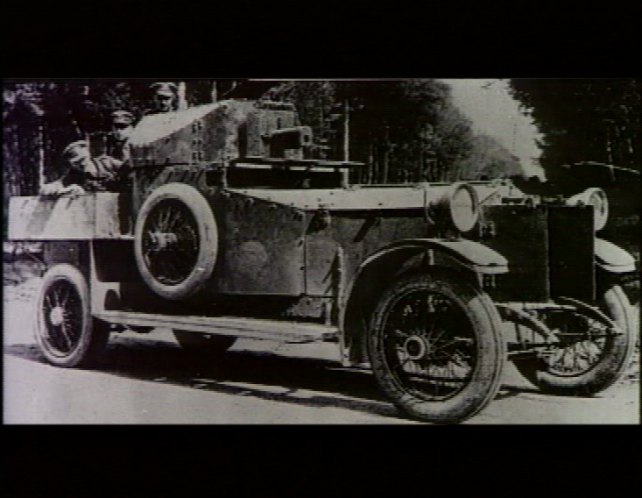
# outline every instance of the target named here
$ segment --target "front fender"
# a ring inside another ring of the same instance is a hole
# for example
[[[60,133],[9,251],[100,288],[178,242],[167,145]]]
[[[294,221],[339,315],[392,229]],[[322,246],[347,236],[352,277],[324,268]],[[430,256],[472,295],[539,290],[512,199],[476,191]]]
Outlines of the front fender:
[[[372,310],[379,296],[390,282],[390,278],[419,264],[429,267],[444,267],[458,271],[471,277],[476,276],[503,274],[508,272],[508,263],[505,257],[481,243],[464,239],[457,240],[431,239],[404,239],[382,248],[367,258],[361,263],[341,294],[339,318],[339,326],[342,333],[341,345],[343,362],[347,365],[363,360],[367,347],[355,339],[359,337],[364,338],[368,323],[363,314],[364,310]]]
[[[595,262],[598,267],[607,272],[612,273],[625,273],[635,271],[635,260],[633,256],[625,250],[610,242],[596,237],[595,242]]]
[[[478,242],[465,239],[452,240],[438,239],[420,239],[407,239],[398,241],[382,249],[362,262],[361,268],[365,267],[377,259],[396,251],[412,249],[422,250],[426,251],[427,257],[426,263],[430,266],[458,266],[482,274],[502,274],[508,272],[508,262],[506,258],[496,251]]]

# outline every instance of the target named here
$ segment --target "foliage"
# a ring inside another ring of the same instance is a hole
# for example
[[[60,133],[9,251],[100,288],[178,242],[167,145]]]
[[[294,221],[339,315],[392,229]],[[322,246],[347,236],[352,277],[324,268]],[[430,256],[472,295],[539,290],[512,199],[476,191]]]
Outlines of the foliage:
[[[512,79],[510,83],[511,93],[533,117],[544,137],[541,146],[543,150],[541,161],[549,178],[554,178],[560,165],[584,161],[595,161],[640,170],[640,80],[630,79]]]
[[[471,154],[459,163],[460,178],[472,180],[487,179],[516,176],[521,175],[523,171],[517,157],[509,152],[494,138],[483,134],[474,136]]]
[[[473,151],[473,135],[470,123],[453,104],[448,85],[434,80],[406,80],[402,81],[306,82],[286,82],[268,92],[265,97],[295,102],[303,122],[312,126],[316,136],[328,143],[330,158],[343,158],[343,117],[347,106],[349,117],[349,159],[366,163],[368,167],[357,180],[370,183],[429,180],[453,180],[459,177],[458,165]]]

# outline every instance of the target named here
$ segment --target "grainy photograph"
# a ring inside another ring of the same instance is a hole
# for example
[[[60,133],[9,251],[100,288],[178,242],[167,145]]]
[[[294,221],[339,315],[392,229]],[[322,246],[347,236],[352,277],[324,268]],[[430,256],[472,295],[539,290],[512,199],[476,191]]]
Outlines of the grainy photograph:
[[[202,79],[150,80],[3,80],[3,421],[8,424],[640,424],[639,358],[640,80],[630,79]]]

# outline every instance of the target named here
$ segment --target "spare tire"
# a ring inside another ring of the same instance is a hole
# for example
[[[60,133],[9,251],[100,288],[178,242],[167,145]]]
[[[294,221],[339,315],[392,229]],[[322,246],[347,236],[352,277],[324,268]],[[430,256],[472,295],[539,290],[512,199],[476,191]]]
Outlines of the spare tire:
[[[144,202],[137,217],[135,229],[135,256],[137,265],[142,278],[152,291],[161,297],[171,300],[185,299],[199,292],[212,275],[216,261],[218,244],[218,231],[216,221],[210,205],[201,193],[194,187],[180,183],[170,183],[157,188]]]

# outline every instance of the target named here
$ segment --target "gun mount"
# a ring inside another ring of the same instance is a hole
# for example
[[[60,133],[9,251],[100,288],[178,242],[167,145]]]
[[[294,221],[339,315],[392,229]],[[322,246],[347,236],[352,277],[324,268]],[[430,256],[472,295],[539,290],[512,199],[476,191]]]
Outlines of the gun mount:
[[[220,183],[236,187],[269,186],[284,188],[325,188],[345,186],[350,169],[362,165],[354,162],[324,160],[319,158],[321,146],[314,143],[312,129],[308,126],[301,126],[293,104],[267,101],[228,100],[217,103],[199,106],[176,112],[146,116],[138,123],[130,139],[132,164],[135,177],[145,176],[142,170],[157,170],[173,166],[186,166],[222,172]]]

